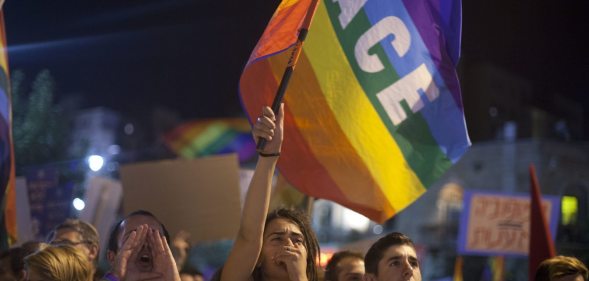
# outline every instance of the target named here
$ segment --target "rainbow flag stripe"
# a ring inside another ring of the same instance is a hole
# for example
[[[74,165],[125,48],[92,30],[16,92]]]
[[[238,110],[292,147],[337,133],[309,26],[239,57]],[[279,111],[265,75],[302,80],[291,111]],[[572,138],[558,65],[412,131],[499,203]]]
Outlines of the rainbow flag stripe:
[[[455,281],[463,281],[463,257],[461,256],[457,256],[455,262],[454,270],[454,274],[452,280]]]
[[[251,159],[256,155],[255,144],[251,135],[251,129],[248,122],[245,118],[225,118],[221,119],[212,119],[192,121],[182,124],[166,134],[164,138],[167,145],[173,152],[182,157],[187,158],[194,158],[217,154],[236,153],[240,162],[244,162]]]
[[[493,256],[488,259],[488,264],[484,271],[484,273],[483,280],[496,281],[502,281],[504,280],[505,272],[505,258],[502,256]]]
[[[14,154],[12,138],[12,118],[11,97],[9,83],[9,74],[6,38],[5,32],[3,11],[0,9],[0,152],[0,191],[0,202],[2,213],[0,217],[0,250],[7,250],[11,244],[16,241],[16,202],[15,179]]]
[[[460,1],[418,0],[336,0],[320,1],[286,94],[285,139],[279,169],[291,184],[310,196],[332,200],[363,214],[376,221],[382,222],[412,203],[464,153],[470,144],[466,130],[458,80],[455,69],[458,58],[460,41]],[[252,121],[258,116],[262,106],[271,104],[297,36],[300,25],[312,0],[285,0],[279,6],[246,65],[240,81],[240,93],[244,107]]]

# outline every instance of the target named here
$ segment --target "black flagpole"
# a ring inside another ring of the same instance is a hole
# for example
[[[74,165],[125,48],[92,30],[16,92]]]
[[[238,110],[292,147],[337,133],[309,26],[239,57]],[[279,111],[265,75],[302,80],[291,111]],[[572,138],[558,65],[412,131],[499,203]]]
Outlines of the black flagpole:
[[[274,113],[277,114],[279,110],[287,87],[290,79],[294,70],[299,57],[302,50],[302,46],[307,34],[319,0],[312,0],[302,25],[299,31],[298,37],[283,75],[275,96],[271,107]],[[256,146],[257,151],[262,151],[266,143],[266,139],[260,138],[258,140],[257,148]]]

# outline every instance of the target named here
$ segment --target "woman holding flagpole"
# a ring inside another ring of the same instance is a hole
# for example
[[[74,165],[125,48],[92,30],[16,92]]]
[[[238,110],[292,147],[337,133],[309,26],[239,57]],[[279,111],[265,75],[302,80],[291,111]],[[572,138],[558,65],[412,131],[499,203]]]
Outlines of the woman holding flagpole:
[[[276,116],[270,107],[263,107],[262,114],[256,121],[253,127],[253,135],[256,140],[265,139],[267,143],[259,152],[258,162],[247,193],[243,209],[239,231],[233,247],[221,273],[221,281],[318,281],[315,261],[319,253],[319,246],[316,238],[305,215],[297,211],[282,209],[277,210],[268,215],[272,178],[281,152],[283,137],[284,103]]]

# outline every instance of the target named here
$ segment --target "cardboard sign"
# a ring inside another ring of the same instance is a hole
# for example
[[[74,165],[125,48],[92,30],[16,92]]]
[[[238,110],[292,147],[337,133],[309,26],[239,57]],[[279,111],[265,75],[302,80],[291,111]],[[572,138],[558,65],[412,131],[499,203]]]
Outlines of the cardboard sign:
[[[166,226],[172,235],[181,230],[189,231],[192,242],[208,240],[234,239],[240,223],[240,214],[239,169],[237,156],[233,154],[224,155],[195,159],[184,159],[160,161],[126,165],[121,168],[121,178],[123,185],[123,207],[125,214],[141,209],[154,213]]]
[[[458,245],[458,254],[481,255],[520,255],[524,256],[528,254],[530,234],[530,195],[509,195],[494,193],[479,193],[467,191],[464,196],[464,208],[461,216]],[[560,208],[559,196],[543,196],[542,207],[548,222],[552,237],[555,237]]]
[[[109,178],[99,177],[92,177],[87,182],[84,200],[86,206],[80,213],[79,218],[95,226],[98,231],[100,240],[101,251],[105,250],[107,245],[110,232],[112,227],[118,220],[117,215],[122,198],[122,187],[120,182]]]

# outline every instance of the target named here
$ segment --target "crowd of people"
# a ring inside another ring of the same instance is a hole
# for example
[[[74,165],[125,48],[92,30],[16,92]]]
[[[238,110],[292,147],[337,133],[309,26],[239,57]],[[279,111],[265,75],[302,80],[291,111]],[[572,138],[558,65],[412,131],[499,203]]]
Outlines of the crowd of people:
[[[265,138],[266,144],[260,154],[244,204],[239,229],[233,246],[225,263],[214,275],[211,280],[230,281],[343,281],[361,280],[370,281],[422,280],[420,264],[414,243],[407,235],[397,232],[389,233],[374,243],[365,254],[346,251],[335,253],[327,264],[323,272],[317,263],[320,252],[319,244],[306,214],[297,210],[285,209],[269,210],[272,177],[282,149],[284,109],[282,105],[277,115],[268,107],[264,107],[262,113],[253,126],[253,135],[256,140]],[[13,281],[37,281],[46,280],[73,281],[89,281],[93,280],[114,281],[160,280],[171,281],[199,281],[204,280],[201,272],[185,266],[187,245],[181,241],[172,241],[164,223],[149,211],[139,210],[129,214],[112,227],[105,255],[111,268],[105,273],[96,268],[100,250],[98,231],[91,225],[78,219],[69,219],[55,227],[44,243],[32,242],[7,250],[0,255],[0,280]],[[537,271],[534,281],[589,281],[587,266],[574,257],[557,256],[542,262]]]

